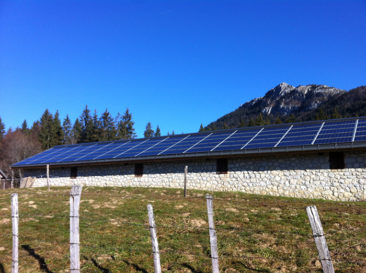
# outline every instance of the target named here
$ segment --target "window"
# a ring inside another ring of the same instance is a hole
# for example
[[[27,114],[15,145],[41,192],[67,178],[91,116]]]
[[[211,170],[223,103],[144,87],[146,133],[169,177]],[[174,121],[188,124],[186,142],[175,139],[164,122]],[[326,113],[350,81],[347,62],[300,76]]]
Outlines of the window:
[[[345,168],[344,153],[342,152],[330,152],[329,155],[329,159],[330,169],[343,169]]]
[[[76,179],[77,175],[77,167],[71,167],[70,172],[70,178],[72,179]]]
[[[135,177],[141,177],[143,174],[143,164],[135,164],[135,169],[134,171]]]
[[[226,159],[217,159],[216,166],[216,173],[219,174],[227,174],[228,172],[228,160]]]

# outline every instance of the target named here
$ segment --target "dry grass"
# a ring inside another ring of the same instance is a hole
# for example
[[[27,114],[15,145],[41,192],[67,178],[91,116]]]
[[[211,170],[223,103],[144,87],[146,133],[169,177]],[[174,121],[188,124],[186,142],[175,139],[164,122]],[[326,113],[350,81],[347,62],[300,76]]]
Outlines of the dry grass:
[[[320,265],[316,260],[317,254],[304,207],[313,204],[317,205],[337,272],[366,272],[366,202],[335,202],[251,195],[238,193],[214,193],[215,222],[217,230],[221,272],[321,272]],[[211,268],[206,206],[203,192],[193,191],[186,200],[182,195],[182,191],[162,189],[122,188],[96,188],[84,187],[80,211],[81,247],[81,258],[82,272],[153,272],[153,264],[150,239],[147,224],[146,204],[153,203],[161,254],[163,272],[210,272]],[[20,272],[69,272],[68,254],[69,248],[69,188],[56,188],[49,193],[46,189],[18,189],[20,206]],[[10,190],[0,191],[0,272],[10,272],[11,252]]]

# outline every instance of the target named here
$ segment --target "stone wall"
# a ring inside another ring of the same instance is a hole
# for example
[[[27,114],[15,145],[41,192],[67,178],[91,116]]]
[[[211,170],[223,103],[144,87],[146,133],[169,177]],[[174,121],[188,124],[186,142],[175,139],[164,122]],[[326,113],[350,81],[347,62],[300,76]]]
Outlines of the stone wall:
[[[188,182],[187,188],[214,191],[237,191],[249,193],[294,197],[311,198],[319,198],[333,200],[366,200],[366,153],[349,152],[345,154],[345,168],[333,170],[329,169],[329,157],[327,153],[313,154],[252,157],[235,158],[227,160],[229,169],[228,174],[216,174],[216,159],[206,159],[182,162],[144,163],[144,173],[142,177],[134,177],[134,164],[125,164],[100,166],[78,167],[78,174],[76,179],[70,178],[70,168],[50,168],[50,180],[51,186],[70,186],[75,183],[91,186],[151,187],[183,188],[184,172],[184,166],[189,165]],[[24,176],[38,177],[33,186],[43,187],[47,185],[45,175],[46,169],[24,170]]]

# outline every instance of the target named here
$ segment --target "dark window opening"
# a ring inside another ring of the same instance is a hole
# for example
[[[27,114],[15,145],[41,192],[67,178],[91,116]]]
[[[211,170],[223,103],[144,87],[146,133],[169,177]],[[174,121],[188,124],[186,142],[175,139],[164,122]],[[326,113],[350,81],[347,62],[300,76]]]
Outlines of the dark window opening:
[[[217,159],[216,164],[216,173],[219,174],[227,174],[228,172],[228,160],[226,159]]]
[[[342,152],[330,152],[329,155],[329,159],[330,169],[343,169],[345,168],[344,153]]]
[[[136,177],[141,177],[143,174],[143,164],[135,164],[135,169],[134,173]]]
[[[70,177],[71,179],[75,179],[77,176],[77,167],[71,167],[70,172]]]

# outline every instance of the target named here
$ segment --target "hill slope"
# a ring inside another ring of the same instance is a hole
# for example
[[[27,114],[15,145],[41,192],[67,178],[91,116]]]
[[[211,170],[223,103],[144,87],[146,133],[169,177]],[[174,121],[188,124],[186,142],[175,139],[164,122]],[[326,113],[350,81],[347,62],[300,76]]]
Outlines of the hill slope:
[[[204,128],[206,130],[211,130],[242,127],[247,126],[286,122],[303,121],[318,119],[336,118],[361,115],[366,115],[366,86],[357,87],[348,92],[347,91],[324,85],[304,85],[295,87],[286,83],[281,83],[266,93],[264,97],[254,99],[242,105],[234,111],[221,117]]]

